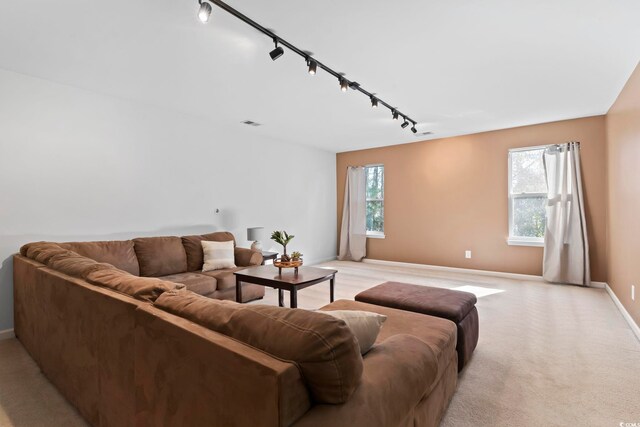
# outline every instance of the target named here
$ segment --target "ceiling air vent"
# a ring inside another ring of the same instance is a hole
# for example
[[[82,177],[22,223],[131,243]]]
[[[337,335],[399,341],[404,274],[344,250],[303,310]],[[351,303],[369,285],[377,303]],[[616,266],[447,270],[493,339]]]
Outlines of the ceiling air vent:
[[[431,135],[434,133],[430,131],[426,131],[428,132],[424,132],[420,135]]]
[[[261,126],[261,124],[250,120],[246,120],[242,122],[244,124],[255,127]]]

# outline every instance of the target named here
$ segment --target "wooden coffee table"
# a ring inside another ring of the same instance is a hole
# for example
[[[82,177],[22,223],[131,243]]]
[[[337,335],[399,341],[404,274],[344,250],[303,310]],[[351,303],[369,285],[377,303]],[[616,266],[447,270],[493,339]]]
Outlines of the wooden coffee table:
[[[250,283],[278,289],[278,302],[280,307],[284,307],[283,296],[283,291],[290,291],[290,308],[297,308],[297,291],[321,282],[328,280],[330,281],[330,302],[334,302],[334,286],[336,270],[302,266],[298,268],[298,274],[294,273],[293,269],[284,269],[280,275],[277,268],[268,264],[267,266],[258,266],[252,267],[235,272],[236,282],[236,301],[242,302],[242,282]]]

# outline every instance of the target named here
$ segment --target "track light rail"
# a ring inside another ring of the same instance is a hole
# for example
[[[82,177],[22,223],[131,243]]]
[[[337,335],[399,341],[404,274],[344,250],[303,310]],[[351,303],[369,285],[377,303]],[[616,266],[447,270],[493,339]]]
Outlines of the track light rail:
[[[417,122],[391,105],[365,89],[359,83],[350,80],[315,58],[312,57],[294,45],[253,20],[221,0],[208,0],[208,2],[214,4],[228,13],[236,17],[260,32],[272,39],[277,46],[283,46],[302,57],[308,65],[310,61],[315,62],[317,68],[321,69],[338,79],[341,83],[345,79],[351,89],[358,91],[368,97],[373,102],[377,99],[376,106],[379,104],[389,109],[395,119],[399,116],[413,124],[412,131],[416,133],[415,127]],[[207,0],[199,0],[201,5],[207,1]]]

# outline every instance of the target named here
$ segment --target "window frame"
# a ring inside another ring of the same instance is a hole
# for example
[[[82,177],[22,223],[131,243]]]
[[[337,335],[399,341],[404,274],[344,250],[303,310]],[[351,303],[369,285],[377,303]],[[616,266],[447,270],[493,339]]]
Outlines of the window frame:
[[[548,145],[541,145],[539,146],[533,146],[513,148],[509,149],[507,158],[508,166],[508,186],[507,190],[508,200],[508,233],[507,244],[513,246],[521,246],[544,247],[544,237],[526,237],[513,235],[514,225],[514,210],[513,208],[515,199],[543,197],[547,198],[549,193],[536,192],[512,193],[512,153],[526,151],[544,150],[550,146]]]
[[[384,219],[385,201],[385,183],[384,172],[385,168],[383,163],[376,163],[372,164],[368,164],[364,166],[365,170],[365,190],[367,187],[367,181],[368,175],[366,172],[366,168],[377,167],[383,167],[383,195],[382,199],[378,198],[372,199],[368,198],[365,194],[365,204],[370,201],[381,201],[383,208],[383,217]],[[383,239],[386,237],[385,232],[385,225],[384,220],[382,225],[383,231],[374,231],[366,230],[366,238],[374,238]]]

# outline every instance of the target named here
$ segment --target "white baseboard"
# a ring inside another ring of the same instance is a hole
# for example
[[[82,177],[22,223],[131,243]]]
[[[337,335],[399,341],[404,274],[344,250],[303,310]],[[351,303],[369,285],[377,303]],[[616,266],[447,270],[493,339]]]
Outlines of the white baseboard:
[[[314,265],[332,261],[334,261],[338,258],[336,256],[332,256],[332,257],[323,258],[315,259],[310,260],[308,263],[306,261],[305,264],[310,265]]]
[[[485,276],[501,277],[519,280],[544,281],[542,277],[540,276],[512,273],[470,269],[462,268],[441,266],[421,264],[410,263],[380,260],[366,258],[362,261],[366,263],[400,267],[422,269],[436,271],[442,271],[456,273],[473,274]]]
[[[0,341],[3,340],[10,339],[15,337],[14,330],[15,329],[10,329],[6,330],[0,331]]]
[[[362,262],[366,263],[400,267],[422,269],[436,271],[442,271],[455,273],[472,274],[487,276],[498,277],[519,280],[524,280],[546,282],[541,276],[514,273],[490,271],[488,270],[480,270],[432,265],[409,263],[364,258]],[[591,282],[591,287],[604,289],[607,284],[603,282]]]
[[[626,321],[638,340],[640,341],[640,327],[635,322],[631,316],[615,294],[610,287],[606,284],[605,288],[608,293],[616,306],[621,313],[623,317]]]

